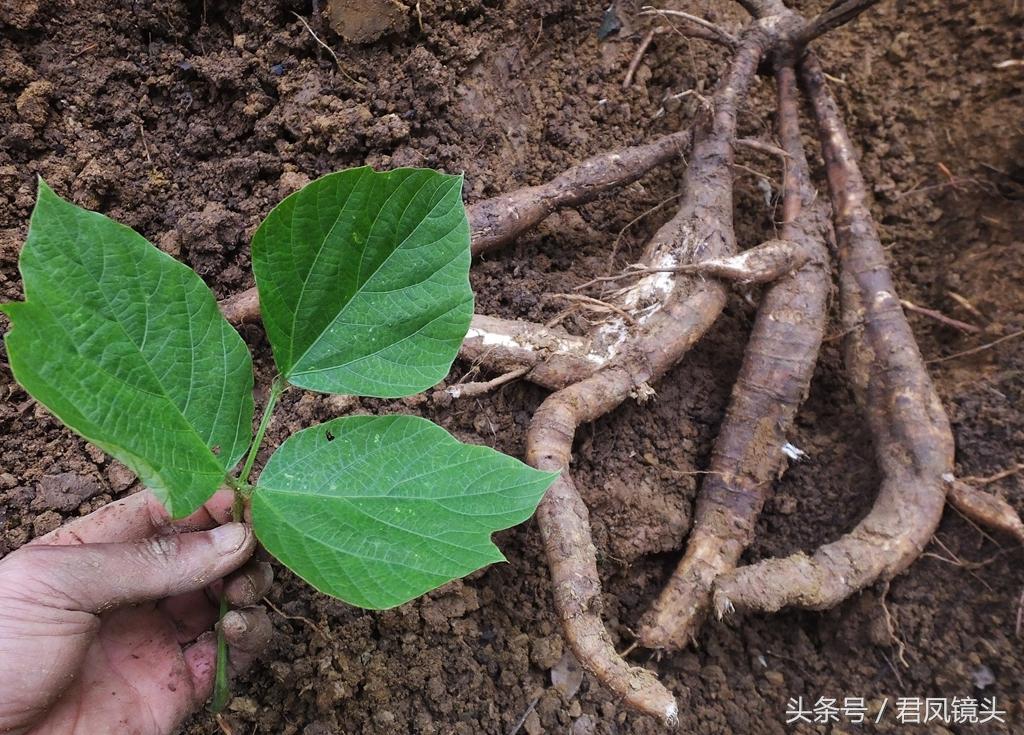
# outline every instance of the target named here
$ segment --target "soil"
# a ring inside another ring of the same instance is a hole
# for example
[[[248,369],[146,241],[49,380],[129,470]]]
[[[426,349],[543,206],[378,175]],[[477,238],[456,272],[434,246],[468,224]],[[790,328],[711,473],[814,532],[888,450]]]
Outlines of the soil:
[[[670,34],[657,36],[628,91],[619,86],[646,22],[634,14],[640,3],[618,3],[621,30],[599,41],[606,2],[559,0],[423,0],[363,46],[339,39],[319,10],[297,0],[8,1],[0,12],[0,297],[22,297],[16,263],[40,174],[60,193],[130,225],[198,271],[221,298],[251,285],[248,237],[273,204],[314,176],[352,165],[418,165],[465,172],[467,201],[547,179],[576,160],[685,126],[700,104],[696,96],[665,100],[683,90],[708,90],[723,67],[723,51]],[[1024,8],[1004,0],[886,2],[818,45],[858,147],[902,297],[985,327],[982,335],[965,335],[923,316],[910,316],[925,357],[948,356],[1024,327],[1024,127],[1024,69],[995,64],[1022,56]],[[887,588],[869,590],[829,613],[796,612],[709,623],[697,649],[657,659],[637,650],[631,660],[655,669],[681,700],[682,733],[1024,732],[1024,645],[1019,628],[1024,552],[948,513],[926,555]],[[238,733],[510,733],[604,733],[660,733],[659,724],[626,710],[588,676],[570,697],[553,687],[551,670],[564,656],[537,529],[529,522],[496,537],[509,560],[393,611],[372,614],[320,596],[279,567],[271,596],[277,636],[262,662],[239,682],[227,719]],[[702,468],[706,465],[754,311],[739,292],[711,334],[658,385],[654,401],[626,405],[580,432],[573,471],[590,507],[606,593],[606,619],[621,648],[681,553]],[[868,511],[877,485],[870,441],[843,379],[838,339],[828,341],[792,441],[810,456],[788,470],[764,512],[749,560],[806,549],[838,537]],[[544,298],[633,261],[647,236],[670,214],[671,202],[624,231],[613,261],[610,245],[631,220],[675,193],[681,169],[667,167],[593,204],[553,216],[535,233],[473,268],[480,313],[544,320],[562,307]],[[5,354],[0,362],[0,555],[137,487],[130,472],[66,430],[12,381]],[[1024,340],[1012,340],[973,356],[930,365],[956,430],[958,474],[984,476],[1024,460]],[[413,412],[429,417],[462,438],[521,456],[528,419],[544,393],[515,382],[484,398],[454,402],[437,392],[402,401],[346,400],[289,392],[270,433],[273,446],[295,429],[345,413]],[[912,727],[896,723],[895,697],[995,697],[1007,724]],[[881,724],[785,725],[787,699],[865,697],[872,713],[888,698]],[[756,176],[737,170],[739,241],[752,245],[771,233],[771,211]],[[740,122],[745,135],[763,134],[770,126],[771,82],[762,79]],[[242,330],[256,355],[257,381],[265,393],[273,365],[259,325]],[[1016,475],[989,486],[1024,512],[1024,479]],[[725,0],[703,0],[697,9],[727,25],[742,18]],[[743,150],[742,164],[777,178],[774,162]],[[205,712],[188,723],[188,734],[220,731]],[[337,51],[336,64],[294,13]],[[978,312],[968,311],[950,293],[964,296]]]

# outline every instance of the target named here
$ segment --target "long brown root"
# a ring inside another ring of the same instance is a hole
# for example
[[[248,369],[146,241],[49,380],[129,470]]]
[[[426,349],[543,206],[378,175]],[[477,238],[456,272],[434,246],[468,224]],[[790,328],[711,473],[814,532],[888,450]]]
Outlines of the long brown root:
[[[828,9],[809,21],[806,27],[796,40],[798,44],[802,46],[829,31],[851,21],[873,5],[877,4],[880,0],[837,0],[830,5]]]
[[[490,371],[505,374],[523,368],[530,368],[521,376],[534,383],[555,391],[588,376],[602,363],[591,352],[589,339],[572,335],[558,328],[546,327],[528,322],[503,319],[475,314],[466,338],[460,348],[460,357],[474,364],[483,365]]]
[[[712,587],[718,576],[735,568],[740,556],[752,540],[755,524],[774,479],[784,470],[786,437],[799,405],[807,393],[824,330],[829,281],[828,254],[825,242],[827,215],[822,202],[816,200],[800,138],[796,76],[792,66],[780,66],[776,72],[778,95],[778,129],[787,156],[784,186],[783,237],[806,254],[807,264],[771,286],[762,297],[755,323],[712,458],[710,471],[702,486],[686,554],[644,620],[638,635],[641,644],[650,648],[682,648],[692,640],[711,607]]]
[[[844,326],[848,332],[845,353],[848,374],[858,403],[871,432],[883,481],[873,509],[850,533],[808,555],[800,553],[751,565],[718,579],[714,602],[720,615],[734,608],[771,612],[790,605],[814,609],[828,609],[876,580],[889,580],[907,568],[920,554],[940,521],[946,493],[946,477],[952,474],[953,440],[948,420],[930,379],[898,299],[873,220],[866,204],[866,189],[848,136],[817,60],[809,55],[802,64],[802,78],[817,121],[833,205],[841,272],[840,289]]]
[[[811,260],[820,260],[821,250],[802,240],[779,239],[766,241],[741,253],[727,257],[707,259],[686,268],[680,269],[680,272],[688,272],[732,281],[742,284],[755,284],[772,283],[800,269]]]
[[[626,148],[616,152],[596,155],[567,170],[549,182],[536,186],[526,187],[476,203],[467,209],[472,235],[472,254],[477,256],[504,246],[560,208],[575,206],[591,201],[603,193],[635,181],[657,166],[682,157],[690,147],[691,134],[688,129],[657,138],[650,143]]]
[[[948,502],[967,518],[979,524],[1015,538],[1019,543],[1024,544],[1024,523],[1017,512],[1006,500],[981,490],[961,480],[952,480],[947,497]]]
[[[549,396],[535,414],[527,436],[527,461],[540,469],[561,470],[561,476],[542,501],[537,516],[551,571],[555,602],[569,644],[584,667],[631,705],[666,722],[674,719],[675,698],[648,672],[638,671],[619,656],[601,620],[601,599],[595,549],[591,539],[587,510],[569,473],[573,438],[579,425],[604,415],[669,370],[716,320],[726,302],[726,287],[717,282],[653,272],[619,295],[619,304],[638,313],[637,326],[623,342],[609,344],[610,361],[590,377]],[[691,161],[684,179],[685,193],[676,215],[658,231],[644,252],[643,264],[650,268],[674,267],[736,252],[732,218],[732,165],[738,103],[744,99],[759,62],[775,38],[767,26],[758,23],[748,27],[727,74],[715,90],[712,119],[696,131]],[[608,338],[617,333],[622,324],[603,330]]]

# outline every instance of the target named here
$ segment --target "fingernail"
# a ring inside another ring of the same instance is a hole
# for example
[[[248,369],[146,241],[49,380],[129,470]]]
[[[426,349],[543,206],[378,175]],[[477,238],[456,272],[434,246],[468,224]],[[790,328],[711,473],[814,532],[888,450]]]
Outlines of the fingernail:
[[[248,532],[245,526],[240,523],[229,523],[216,527],[209,532],[213,543],[218,552],[225,554],[235,553],[246,541],[248,536]]]

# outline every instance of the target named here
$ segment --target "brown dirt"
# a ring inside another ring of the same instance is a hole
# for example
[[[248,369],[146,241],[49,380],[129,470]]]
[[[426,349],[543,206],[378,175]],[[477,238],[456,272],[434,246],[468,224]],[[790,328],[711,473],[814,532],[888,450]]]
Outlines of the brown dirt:
[[[0,297],[20,298],[16,261],[40,173],[57,191],[129,224],[197,270],[221,297],[251,285],[247,240],[261,218],[281,197],[314,176],[350,165],[424,165],[466,172],[469,201],[541,180],[588,155],[679,128],[696,110],[693,96],[661,105],[666,94],[709,86],[722,66],[721,51],[667,34],[657,37],[628,92],[618,88],[643,25],[625,9],[620,36],[597,41],[604,2],[424,0],[399,30],[363,47],[341,42],[320,19],[312,27],[337,49],[343,74],[291,13],[312,13],[298,0],[106,2],[13,0],[0,12]],[[903,298],[988,327],[985,336],[968,337],[917,315],[910,317],[926,357],[950,354],[1024,326],[1020,274],[1024,268],[1024,71],[992,65],[1020,55],[1024,13],[1017,2],[887,3],[819,45],[827,70],[847,82],[836,86],[875,198],[875,210]],[[302,622],[275,617],[278,635],[265,660],[240,682],[230,715],[242,733],[506,733],[537,700],[523,733],[657,733],[661,727],[624,709],[588,677],[570,700],[551,687],[549,670],[562,655],[537,528],[526,524],[497,538],[510,560],[391,612],[370,614],[314,594],[282,569],[270,598],[287,614],[309,617],[329,633],[326,641]],[[1013,632],[1024,579],[1023,551],[995,543],[950,511],[928,553],[886,592],[871,590],[828,613],[788,613],[707,626],[700,649],[646,663],[680,696],[683,733],[783,733],[787,697],[996,696],[1010,722],[955,732],[1024,732],[1024,642]],[[707,461],[752,317],[752,307],[737,296],[710,336],[659,385],[656,399],[645,406],[628,404],[579,433],[574,473],[590,505],[606,589],[607,620],[622,646],[681,552],[701,469]],[[788,471],[762,517],[750,560],[832,541],[868,511],[877,485],[870,444],[843,380],[836,340],[827,343],[793,442],[811,456]],[[0,555],[134,487],[129,473],[65,430],[13,383],[3,357],[0,365]],[[629,220],[672,194],[680,171],[662,170],[601,201],[558,215],[507,252],[490,257],[473,271],[480,311],[507,317],[547,318],[561,307],[542,298],[609,271],[608,245]],[[958,471],[985,476],[1024,459],[1024,339],[969,358],[931,365],[956,433]],[[492,396],[460,404],[435,395],[398,401],[340,401],[291,392],[270,434],[274,444],[301,426],[347,412],[420,412],[466,439],[521,455],[527,422],[543,393],[514,383]],[[752,176],[738,173],[739,241],[752,245],[770,231],[770,212]],[[668,212],[660,210],[629,230],[621,241],[618,265],[629,261]],[[746,135],[763,132],[772,83],[764,79],[740,123]],[[887,716],[879,727],[806,727],[795,732],[951,732],[936,726],[910,728]],[[242,331],[255,351],[259,384],[270,381],[270,353],[258,325]],[[1024,512],[1024,480],[1017,476],[992,487]],[[724,21],[740,17],[721,0],[701,5]],[[216,732],[210,716],[201,713],[187,732]],[[983,322],[957,304],[948,291],[966,296],[981,313]],[[775,163],[741,152],[743,164],[768,170]],[[995,681],[980,691],[974,681],[986,667]],[[967,562],[992,560],[977,568],[941,561],[953,555]]]

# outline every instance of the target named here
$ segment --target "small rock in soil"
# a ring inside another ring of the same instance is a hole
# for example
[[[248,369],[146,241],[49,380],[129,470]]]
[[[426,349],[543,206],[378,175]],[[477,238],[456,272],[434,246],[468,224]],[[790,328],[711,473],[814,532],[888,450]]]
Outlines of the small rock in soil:
[[[31,506],[33,510],[53,510],[67,512],[74,510],[85,500],[99,493],[101,488],[94,479],[70,473],[62,473],[57,475],[44,476],[38,485]]]
[[[250,716],[254,716],[258,714],[260,709],[258,703],[253,699],[249,697],[234,697],[229,704],[229,710]]]
[[[970,673],[970,677],[975,688],[982,690],[996,683],[996,678],[990,667],[983,664]]]
[[[583,669],[570,651],[565,650],[560,660],[551,670],[551,676],[552,684],[567,700],[573,698],[579,690],[583,680]]]

